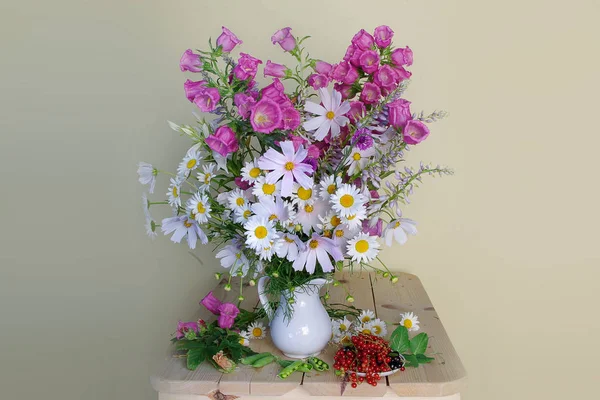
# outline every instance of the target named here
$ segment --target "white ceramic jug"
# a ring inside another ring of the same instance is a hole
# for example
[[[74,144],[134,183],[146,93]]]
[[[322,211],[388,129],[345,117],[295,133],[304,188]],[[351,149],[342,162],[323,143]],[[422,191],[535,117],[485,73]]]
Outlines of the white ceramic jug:
[[[258,292],[261,303],[270,321],[270,332],[274,345],[288,357],[293,358],[304,358],[317,355],[325,348],[331,337],[332,331],[330,319],[320,299],[319,291],[328,280],[320,278],[312,280],[302,287],[296,289],[293,294],[289,292],[282,293],[278,309],[274,313],[264,292],[265,280],[269,278],[263,275],[258,282]],[[294,299],[293,312],[290,318],[286,317],[284,308],[291,295]]]

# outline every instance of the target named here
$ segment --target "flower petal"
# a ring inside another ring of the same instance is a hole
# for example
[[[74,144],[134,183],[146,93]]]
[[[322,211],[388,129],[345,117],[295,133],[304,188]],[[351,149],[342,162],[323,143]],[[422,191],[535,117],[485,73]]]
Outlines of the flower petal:
[[[282,150],[284,156],[287,158],[286,162],[294,159],[295,153],[294,146],[292,141],[284,141],[279,143],[280,146]]]
[[[334,121],[332,121],[331,126],[331,131],[332,137],[336,137],[339,135],[340,131],[340,127],[338,123]]]
[[[281,196],[286,197],[291,196],[293,191],[293,175],[289,172],[284,175],[282,182],[281,189]]]
[[[315,139],[319,141],[322,141],[330,130],[331,126],[331,122],[330,120],[326,120],[317,130],[314,134]]]
[[[333,89],[332,96],[331,110],[336,110],[339,108],[342,98],[341,93]]]
[[[293,175],[297,182],[303,187],[308,188],[313,186],[314,184],[313,180],[309,177],[303,172],[295,170],[293,173]],[[282,189],[282,196],[286,197],[283,193],[283,187]]]
[[[308,253],[306,265],[305,269],[309,274],[313,274],[315,270],[316,264],[316,251],[308,251]]]
[[[312,131],[317,129],[320,126],[326,121],[326,117],[324,116],[321,116],[310,119],[303,123],[303,128],[308,131]]]
[[[324,272],[329,272],[333,270],[333,266],[329,257],[327,253],[324,249],[317,249],[316,254],[318,260]]]
[[[325,115],[328,111],[322,106],[313,102],[309,102],[307,101],[305,105],[304,110],[318,115]]]
[[[332,106],[331,97],[327,88],[322,88],[320,89],[319,90],[319,94],[323,105],[326,110],[332,110]]]
[[[336,115],[343,115],[350,111],[351,107],[349,102],[347,101],[346,101],[340,105],[339,108],[336,109],[335,112]]]

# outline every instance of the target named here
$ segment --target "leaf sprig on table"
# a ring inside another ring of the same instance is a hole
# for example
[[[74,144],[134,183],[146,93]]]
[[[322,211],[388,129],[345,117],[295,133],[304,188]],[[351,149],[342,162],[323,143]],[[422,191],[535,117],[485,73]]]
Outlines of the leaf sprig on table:
[[[424,332],[417,334],[413,338],[409,338],[409,332],[407,328],[401,325],[396,328],[391,335],[389,343],[391,348],[404,356],[407,362],[406,366],[413,367],[417,367],[421,364],[429,363],[435,359],[425,355],[429,341],[429,336]]]

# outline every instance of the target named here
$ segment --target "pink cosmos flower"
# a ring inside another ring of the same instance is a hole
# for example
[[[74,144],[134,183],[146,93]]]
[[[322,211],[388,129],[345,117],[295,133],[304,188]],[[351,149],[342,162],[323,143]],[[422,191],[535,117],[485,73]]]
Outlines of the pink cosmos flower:
[[[430,132],[428,127],[422,122],[417,120],[409,120],[406,124],[403,130],[403,138],[406,143],[412,145],[418,144],[427,138]]]
[[[250,115],[251,109],[256,102],[253,96],[245,93],[236,93],[234,96],[234,104],[237,106],[239,114],[244,118],[248,118]]]
[[[250,117],[250,121],[254,131],[268,134],[279,127],[282,122],[282,112],[279,104],[267,97],[263,97],[258,103],[256,103],[252,109]]]
[[[391,54],[391,59],[394,64],[398,66],[408,66],[412,65],[413,61],[413,53],[411,49],[407,46],[406,48],[398,48],[394,50]]]
[[[308,84],[315,90],[317,90],[321,88],[327,87],[330,81],[329,77],[325,75],[317,73],[313,74],[311,74],[308,78]]]
[[[373,83],[368,82],[364,84],[362,92],[360,97],[361,101],[367,104],[372,104],[377,102],[381,96],[381,91],[379,87]]]
[[[354,93],[352,85],[348,85],[339,83],[335,83],[337,84],[334,84],[334,90],[340,93],[342,97],[342,99],[347,99],[353,97],[355,93]]]
[[[301,121],[301,117],[299,111],[292,107],[286,107],[282,109],[282,121],[284,130],[295,130],[299,126]]]
[[[187,49],[183,54],[180,60],[180,68],[182,72],[187,71],[194,72],[198,72],[202,71],[202,62],[199,55],[193,53],[191,49]]]
[[[178,340],[184,338],[186,333],[190,331],[198,332],[198,325],[197,323],[193,321],[189,322],[185,322],[179,321],[178,324],[176,333],[176,337]]]
[[[185,83],[184,84],[184,89],[186,96],[190,102],[193,102],[194,98],[201,92],[201,88],[205,87],[206,83],[208,83],[204,80],[198,81],[195,82],[188,79],[187,79]]]
[[[384,89],[390,90],[394,88],[398,82],[398,76],[394,69],[387,65],[383,65],[376,71],[373,77],[373,82],[380,87]]]
[[[343,255],[340,249],[333,240],[326,237],[322,237],[315,233],[313,233],[311,238],[306,243],[306,248],[299,253],[292,266],[294,270],[301,271],[304,269],[310,274],[315,272],[317,259],[323,271],[324,272],[329,272],[334,269],[333,265],[329,257],[332,256],[335,262],[343,260]]]
[[[364,51],[367,50],[371,49],[374,43],[374,38],[367,32],[363,29],[362,29],[353,37],[352,42],[352,44]]]
[[[239,149],[239,145],[235,134],[231,128],[227,126],[220,126],[215,132],[215,133],[207,137],[205,141],[210,148],[214,151],[225,157],[229,154],[234,152]]]
[[[361,119],[365,114],[366,112],[365,104],[359,101],[353,101],[351,102],[350,103],[350,109],[347,115],[352,122],[354,123]]]
[[[268,98],[276,102],[281,108],[288,107],[293,107],[293,105],[285,93],[285,87],[278,78],[274,78],[272,83],[261,90],[262,98]]]
[[[219,308],[223,303],[215,297],[212,291],[211,291],[201,300],[200,304],[204,306],[207,310],[216,315],[220,314],[219,313]]]
[[[272,148],[268,149],[266,153],[258,159],[258,165],[261,170],[270,171],[266,177],[267,182],[273,184],[283,177],[281,187],[281,197],[287,197],[292,195],[294,181],[298,182],[302,187],[308,188],[313,186],[313,180],[306,174],[311,172],[313,168],[309,165],[302,162],[307,158],[308,151],[301,147],[295,152],[293,142],[289,141],[284,141],[279,143],[283,153],[278,152]]]
[[[277,43],[281,46],[284,51],[292,51],[296,46],[296,41],[294,37],[291,33],[291,28],[287,27],[281,29],[274,33],[274,34],[271,38],[273,44]]]
[[[234,323],[235,318],[236,318],[240,311],[234,304],[230,303],[224,303],[219,306],[218,311],[219,312],[218,323],[219,327],[223,329],[228,329],[232,327]]]
[[[383,48],[388,47],[391,43],[392,38],[394,34],[394,32],[389,26],[384,25],[376,27],[374,33],[374,38],[375,42],[378,47]]]
[[[233,73],[238,79],[243,80],[253,79],[256,75],[259,64],[262,64],[262,61],[249,55],[245,53],[240,53],[240,57],[237,64],[234,68]]]
[[[264,69],[264,77],[270,76],[272,77],[279,78],[283,78],[287,75],[287,71],[289,70],[286,66],[281,64],[273,63],[269,60],[268,60],[266,65]]]
[[[318,60],[315,63],[314,69],[317,73],[322,75],[326,75],[326,76],[330,74],[333,68],[334,67],[330,64],[326,62]]]
[[[220,100],[220,95],[218,89],[212,88],[202,87],[204,88],[198,88],[198,92],[193,101],[203,112],[210,112],[215,110]]]
[[[403,129],[408,121],[412,119],[410,108],[411,102],[404,99],[399,99],[393,102],[392,102],[387,105],[388,111],[388,117],[390,125],[394,127],[399,129]]]
[[[322,141],[331,130],[331,137],[337,137],[340,133],[340,127],[345,125],[349,122],[348,118],[344,116],[350,109],[350,104],[346,101],[342,102],[342,95],[334,89],[331,96],[327,89],[323,88],[319,90],[322,105],[308,101],[305,104],[304,109],[309,112],[317,115],[317,116],[305,122],[302,126],[308,131],[313,131],[314,138],[318,141]]]
[[[235,34],[233,34],[230,30],[223,26],[221,35],[217,38],[216,42],[217,46],[222,46],[222,52],[229,52],[233,50],[238,44],[242,44],[243,42],[237,38]]]
[[[363,53],[360,57],[360,65],[364,72],[370,74],[378,70],[380,60],[379,55],[374,50],[368,50],[363,52]],[[349,82],[344,82],[347,83]]]

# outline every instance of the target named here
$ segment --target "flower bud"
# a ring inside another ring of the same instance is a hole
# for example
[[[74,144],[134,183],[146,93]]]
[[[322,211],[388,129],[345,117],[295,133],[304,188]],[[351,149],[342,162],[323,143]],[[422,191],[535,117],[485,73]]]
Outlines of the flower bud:
[[[225,285],[224,290],[227,291],[231,291],[232,287],[229,283]]]
[[[388,272],[384,272],[383,275],[384,278],[388,278],[390,275],[390,273]]]
[[[256,285],[256,281],[255,279],[251,279],[249,282],[249,285],[253,287]]]
[[[192,340],[196,339],[197,336],[195,331],[193,330],[187,330],[185,334],[185,338],[188,340]]]
[[[273,272],[271,276],[274,278],[278,278],[279,276],[278,272],[276,271],[274,272]]]
[[[214,275],[216,280],[220,280],[222,277],[222,273],[215,273],[215,275]]]
[[[295,299],[294,298],[290,298],[287,300],[288,304],[293,304],[295,303]]]
[[[330,294],[328,293],[327,292],[324,296],[324,299],[327,300],[330,298]]]
[[[238,298],[239,301],[243,301],[245,299],[243,295],[240,295]]]
[[[349,295],[346,297],[346,301],[350,303],[353,303],[355,300],[353,296]]]
[[[392,276],[391,279],[390,279],[393,284],[397,283],[399,279],[397,276]]]
[[[333,282],[333,286],[336,287],[340,285],[340,282],[336,280],[336,281]]]

